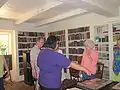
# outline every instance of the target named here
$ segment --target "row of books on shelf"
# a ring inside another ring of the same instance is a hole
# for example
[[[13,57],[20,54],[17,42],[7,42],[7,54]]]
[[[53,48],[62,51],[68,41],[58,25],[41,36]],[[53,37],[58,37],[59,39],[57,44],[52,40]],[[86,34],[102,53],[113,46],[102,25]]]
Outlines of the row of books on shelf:
[[[24,75],[24,69],[20,69],[19,71],[19,75]]]
[[[30,52],[30,50],[19,50],[18,53],[19,56],[23,55],[23,53]]]
[[[109,42],[108,36],[103,36],[105,37],[101,36],[103,37],[97,36],[95,38],[96,43],[97,42]]]
[[[73,61],[79,61],[79,64],[82,60],[82,56],[70,55],[69,54],[69,59]]]
[[[61,30],[63,31],[57,31],[48,33],[48,35],[64,35],[65,34],[65,30]]]
[[[21,42],[36,42],[36,39],[38,38],[31,38],[23,37],[25,38],[21,37],[18,37],[18,43]]]
[[[101,51],[109,51],[109,47],[108,44],[104,45],[97,45],[99,44],[95,45],[96,50]]]
[[[99,52],[99,58],[104,58],[108,60],[109,60],[109,54],[107,53],[103,53]]]
[[[90,32],[86,32],[86,33],[72,34],[68,36],[68,40],[74,40],[85,39],[89,39],[90,37]]]
[[[120,32],[120,25],[117,29],[117,27],[113,27],[113,32]]]
[[[44,36],[44,33],[38,32],[23,32],[19,31],[18,34],[18,36],[38,36],[39,37],[40,36]]]
[[[102,61],[106,60],[109,60],[109,57],[99,57],[99,60],[104,60]]]
[[[79,27],[81,28],[69,29],[68,30],[68,34],[72,33],[83,32],[89,31],[89,27]]]
[[[61,41],[60,43],[59,41],[59,47],[66,47],[66,42],[65,41]]]
[[[57,36],[60,41],[65,41],[65,35],[59,35],[61,36]]]
[[[35,44],[36,43],[29,43],[27,44],[18,44],[18,49],[27,49],[28,47],[28,49],[33,47]]]
[[[85,49],[79,48],[75,49],[77,48],[69,48],[69,54],[82,54],[84,50]]]
[[[23,57],[19,57],[19,63],[23,63]]]
[[[24,63],[19,63],[19,68],[24,68]]]
[[[77,41],[69,42],[69,47],[71,47],[78,46],[76,47],[80,46],[84,46],[84,41],[82,39],[81,41]]]
[[[61,49],[63,54],[66,54],[66,48],[59,48]]]

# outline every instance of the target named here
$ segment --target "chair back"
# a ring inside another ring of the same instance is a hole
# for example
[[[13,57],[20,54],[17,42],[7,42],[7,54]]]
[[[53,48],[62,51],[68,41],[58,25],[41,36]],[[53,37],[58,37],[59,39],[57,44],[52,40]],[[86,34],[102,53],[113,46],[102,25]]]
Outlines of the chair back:
[[[76,79],[78,82],[80,77],[79,75],[80,71],[78,70],[72,69],[74,68],[69,68],[70,78],[72,79]]]
[[[97,63],[97,64],[96,77],[97,78],[103,79],[102,78],[103,76],[104,64],[100,62]]]

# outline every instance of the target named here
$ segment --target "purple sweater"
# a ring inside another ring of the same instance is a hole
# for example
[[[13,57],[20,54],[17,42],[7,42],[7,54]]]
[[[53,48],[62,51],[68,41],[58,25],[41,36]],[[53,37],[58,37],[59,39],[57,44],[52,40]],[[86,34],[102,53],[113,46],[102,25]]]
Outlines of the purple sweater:
[[[37,62],[39,69],[40,67],[39,79],[39,83],[43,86],[47,88],[60,88],[61,82],[61,74],[62,68],[66,68],[70,65],[71,61],[71,60],[68,59],[61,54],[53,51],[49,49],[45,49],[43,50],[39,53]]]

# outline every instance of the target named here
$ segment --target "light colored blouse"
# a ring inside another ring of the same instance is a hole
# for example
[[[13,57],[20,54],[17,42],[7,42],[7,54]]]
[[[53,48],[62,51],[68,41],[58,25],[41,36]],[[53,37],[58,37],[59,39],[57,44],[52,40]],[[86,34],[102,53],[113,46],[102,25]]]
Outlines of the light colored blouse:
[[[0,56],[0,78],[3,77],[4,69],[3,71],[4,67],[4,58],[5,60],[4,56]]]
[[[97,69],[96,65],[98,61],[98,52],[96,50],[90,49],[89,48],[90,52],[90,55],[89,55],[85,52],[87,52],[87,49],[85,49],[83,53],[83,57],[82,60],[81,65],[88,69],[90,71],[91,71],[92,74],[95,74],[96,72],[96,67]]]

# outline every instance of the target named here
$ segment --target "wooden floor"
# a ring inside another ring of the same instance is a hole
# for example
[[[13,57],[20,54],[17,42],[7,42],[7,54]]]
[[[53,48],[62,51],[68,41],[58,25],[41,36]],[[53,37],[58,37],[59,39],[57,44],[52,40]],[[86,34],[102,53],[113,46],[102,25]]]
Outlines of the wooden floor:
[[[11,84],[13,85],[7,84],[5,86],[5,90],[34,90],[33,86],[28,85],[23,82],[20,82],[16,83]]]

